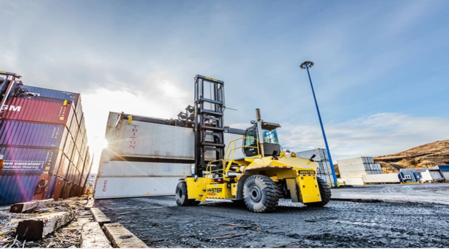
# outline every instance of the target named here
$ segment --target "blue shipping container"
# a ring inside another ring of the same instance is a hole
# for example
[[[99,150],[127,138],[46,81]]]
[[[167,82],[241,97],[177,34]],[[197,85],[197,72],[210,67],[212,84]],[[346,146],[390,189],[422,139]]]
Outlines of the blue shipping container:
[[[78,101],[80,97],[80,94],[78,93],[69,92],[56,90],[43,88],[39,87],[25,85],[24,88],[26,88],[29,92],[38,93],[40,94],[40,96],[53,98],[73,101],[74,103],[75,109],[78,105]]]
[[[449,165],[440,165],[437,167],[441,170],[440,171],[444,172],[448,172],[449,170]]]
[[[59,166],[60,161],[62,153],[57,149],[45,149],[25,147],[26,148],[16,147],[0,147],[0,154],[4,155],[4,161],[2,170],[1,175],[9,175],[32,174],[51,174],[56,173]]]
[[[68,134],[68,130],[65,126],[61,125],[44,124],[36,123],[31,123],[7,120],[0,120],[0,145],[10,146],[26,146],[62,148],[66,139]]]
[[[0,203],[11,203],[24,202],[32,200],[36,186],[40,179],[40,175],[2,175],[0,178]]]

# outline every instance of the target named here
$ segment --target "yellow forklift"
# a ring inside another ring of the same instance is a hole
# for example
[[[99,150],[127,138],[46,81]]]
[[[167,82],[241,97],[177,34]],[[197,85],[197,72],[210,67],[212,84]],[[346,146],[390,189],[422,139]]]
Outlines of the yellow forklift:
[[[226,146],[224,142],[224,136],[223,115],[225,107],[224,94],[224,82],[208,77],[197,75],[195,79],[195,98],[193,124],[195,135],[195,166],[192,176],[181,179],[176,188],[176,203],[180,206],[193,206],[210,199],[231,200],[235,202],[244,202],[250,211],[259,213],[274,211],[281,198],[287,198],[295,202],[301,202],[308,206],[317,207],[325,206],[331,198],[331,190],[327,183],[316,175],[318,164],[313,161],[314,155],[310,158],[298,158],[294,152],[288,153],[281,150],[277,134],[277,129],[281,125],[264,121],[261,118],[259,109],[256,109],[257,121],[251,121],[252,126],[246,129],[244,137],[232,141]],[[239,158],[234,158],[240,149],[245,157]]]

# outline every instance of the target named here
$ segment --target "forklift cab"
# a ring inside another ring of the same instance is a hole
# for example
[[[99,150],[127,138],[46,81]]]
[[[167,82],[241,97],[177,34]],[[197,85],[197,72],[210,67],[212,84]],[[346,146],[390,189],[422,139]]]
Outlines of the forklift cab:
[[[245,138],[243,142],[244,146],[243,148],[243,152],[245,156],[250,157],[255,156],[262,153],[258,152],[256,141],[259,142],[259,149],[263,149],[263,155],[267,156],[268,155],[279,156],[281,149],[276,129],[280,127],[280,125],[275,123],[265,122],[260,122],[261,132],[259,134],[258,127],[258,123],[252,121],[253,126],[252,126],[245,131]],[[259,139],[259,135],[261,133],[262,139]],[[276,151],[276,154],[273,153]]]

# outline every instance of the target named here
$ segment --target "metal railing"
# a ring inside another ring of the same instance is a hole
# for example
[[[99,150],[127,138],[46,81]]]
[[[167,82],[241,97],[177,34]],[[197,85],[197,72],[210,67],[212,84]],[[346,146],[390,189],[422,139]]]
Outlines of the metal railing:
[[[207,164],[206,171],[206,177],[212,178],[212,173],[220,174],[220,171],[223,176],[225,172],[228,172],[231,166],[233,161],[235,160],[235,150],[245,148],[256,148],[257,150],[257,155],[253,156],[261,158],[259,144],[256,138],[248,137],[243,137],[230,141],[226,149],[225,155],[225,159],[222,159],[211,161]],[[235,143],[240,140],[244,140],[242,139],[253,140],[254,140],[256,146],[250,146],[244,145],[242,142],[242,146],[238,146],[236,147]],[[221,160],[222,163],[222,168],[220,169],[211,170],[214,165],[218,165]]]

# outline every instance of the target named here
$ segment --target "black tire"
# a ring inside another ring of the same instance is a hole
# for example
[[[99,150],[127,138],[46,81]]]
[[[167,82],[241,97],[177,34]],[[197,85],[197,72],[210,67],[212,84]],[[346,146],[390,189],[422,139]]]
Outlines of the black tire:
[[[176,189],[175,195],[176,197],[176,202],[178,206],[192,206],[197,205],[201,202],[196,200],[188,199],[188,197],[187,186],[185,181],[180,181],[177,186]]]
[[[278,203],[279,199],[278,190],[275,183],[267,176],[263,175],[253,175],[246,180],[244,184],[243,193],[244,200],[247,207],[250,211],[258,213],[268,212],[273,211]]]
[[[331,197],[331,191],[330,187],[325,180],[319,177],[317,177],[320,193],[322,201],[321,202],[305,203],[308,207],[322,207],[324,206],[330,201]]]

